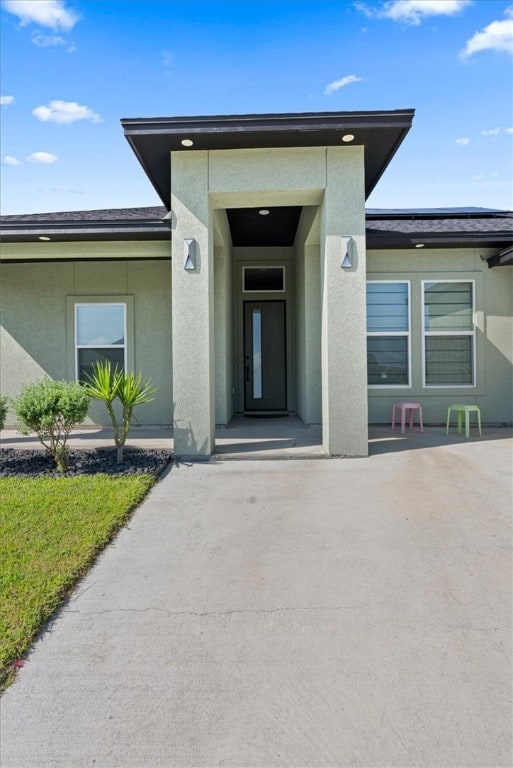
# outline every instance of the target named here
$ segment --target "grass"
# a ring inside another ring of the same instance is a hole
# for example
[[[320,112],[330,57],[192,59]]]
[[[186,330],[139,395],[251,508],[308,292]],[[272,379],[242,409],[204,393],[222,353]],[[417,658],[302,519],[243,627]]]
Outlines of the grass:
[[[100,475],[51,478],[0,478],[0,663],[0,690],[12,681],[21,656],[27,651],[38,632],[80,577],[84,574],[95,557],[127,519],[135,506],[142,500],[154,481],[152,475],[112,476]]]

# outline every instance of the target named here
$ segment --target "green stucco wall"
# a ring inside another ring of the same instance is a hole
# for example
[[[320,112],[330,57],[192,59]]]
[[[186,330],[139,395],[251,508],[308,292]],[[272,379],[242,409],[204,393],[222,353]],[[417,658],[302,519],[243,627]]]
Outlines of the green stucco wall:
[[[215,420],[218,425],[228,425],[234,413],[234,374],[235,370],[234,353],[233,309],[232,305],[233,287],[232,253],[231,238],[228,221],[225,211],[217,210],[214,214],[215,241],[214,250],[214,329],[215,361]]]
[[[318,385],[322,390],[323,444],[329,455],[363,456],[367,454],[367,431],[365,303],[364,147],[299,147],[292,148],[213,151],[171,151],[171,205],[173,212],[172,252],[173,274],[173,360],[175,445],[178,453],[197,455],[210,454],[214,448],[214,426],[217,414],[226,413],[226,378],[219,371],[227,362],[216,358],[216,352],[229,349],[225,344],[214,339],[214,329],[223,322],[214,300],[216,261],[219,287],[223,284],[221,261],[225,254],[216,250],[213,224],[216,211],[232,207],[313,206],[320,208],[319,271],[315,260],[318,254],[313,250],[303,252],[309,264],[302,277],[310,282],[303,290],[311,318],[320,323],[321,333],[312,325],[306,338],[308,320],[304,313],[302,326],[304,357],[301,364],[306,372],[307,359],[315,360],[320,344],[321,376],[313,387],[313,378],[302,394],[303,418],[314,421],[320,410],[318,401],[309,411],[310,400],[314,402]],[[340,269],[341,239],[343,235],[352,237],[355,260],[351,270],[344,272]],[[194,271],[183,270],[183,238],[194,238],[197,261]],[[289,408],[294,406],[296,384],[302,387],[293,371],[294,361],[289,364]],[[294,353],[296,325],[291,316],[289,354]],[[320,296],[320,312],[314,310],[315,292]],[[292,288],[288,311],[292,308],[295,296]],[[216,382],[224,391],[215,394]]]
[[[424,250],[369,251],[367,255],[367,279],[372,280],[409,280],[411,284],[411,339],[412,379],[410,388],[369,388],[369,423],[390,423],[392,405],[397,400],[414,400],[422,403],[425,421],[433,424],[444,423],[448,404],[459,402],[480,405],[483,422],[492,424],[513,423],[513,267],[501,267],[490,269],[482,258],[487,252],[483,249]],[[422,327],[421,306],[422,280],[438,281],[449,280],[474,280],[476,289],[476,386],[446,388],[424,387],[422,380]]]
[[[72,370],[74,351],[70,346],[72,316],[67,308],[69,297],[124,296],[133,297],[133,348],[128,356],[133,360],[135,370],[142,370],[144,378],[151,378],[158,391],[155,401],[136,410],[137,424],[171,424],[172,387],[171,382],[171,286],[170,261],[148,260],[140,261],[0,263],[0,393],[14,397],[26,383],[36,381],[46,376],[56,379],[68,379]],[[92,423],[109,424],[101,404],[95,402],[90,411]],[[11,413],[8,423],[14,425],[14,418]],[[18,246],[19,254],[25,246]]]
[[[295,356],[296,378],[296,408],[298,414],[305,424],[320,424],[322,420],[321,365],[321,312],[319,208],[313,206],[303,207],[294,245],[295,307],[296,350]]]

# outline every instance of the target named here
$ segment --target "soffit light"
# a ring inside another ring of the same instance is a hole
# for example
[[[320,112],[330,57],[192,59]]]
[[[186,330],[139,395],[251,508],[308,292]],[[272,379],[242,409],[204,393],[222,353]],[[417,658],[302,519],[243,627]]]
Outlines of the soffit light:
[[[261,209],[258,211],[261,216],[266,216],[270,214],[270,211],[267,209]]]
[[[181,142],[182,145],[186,147],[190,147],[193,146],[193,141],[190,139],[183,139]]]
[[[356,137],[352,134],[344,134],[342,137],[342,141],[346,143],[352,142],[354,139]]]
[[[50,237],[46,236],[40,236],[37,238],[41,241],[50,241],[51,239]]]

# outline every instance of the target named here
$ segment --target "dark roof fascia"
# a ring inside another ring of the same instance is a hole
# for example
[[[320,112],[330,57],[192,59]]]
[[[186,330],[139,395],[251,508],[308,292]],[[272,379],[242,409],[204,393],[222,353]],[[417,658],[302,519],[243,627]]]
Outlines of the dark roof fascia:
[[[113,224],[99,222],[93,225],[89,222],[85,224],[75,223],[64,224],[60,226],[53,223],[38,222],[33,224],[19,223],[6,224],[0,221],[0,240],[5,243],[18,242],[38,242],[40,237],[48,237],[54,242],[103,241],[152,240],[170,240],[170,227],[168,222],[143,224],[131,222],[126,224],[117,223]]]
[[[368,250],[385,250],[411,248],[420,245],[430,248],[462,248],[467,247],[474,248],[478,247],[487,248],[503,248],[511,244],[512,236],[504,232],[496,233],[491,232],[477,233],[449,233],[429,234],[421,232],[414,232],[408,233],[373,231],[372,228],[366,227],[366,244]]]
[[[499,253],[485,259],[487,262],[489,268],[499,267],[506,266],[513,266],[513,245],[509,245],[508,247],[503,250]]]
[[[412,125],[414,109],[384,111],[230,115],[182,117],[142,118],[123,118],[121,123],[127,140],[163,203],[170,209],[170,170],[169,153],[174,150],[187,151],[217,149],[268,148],[315,146],[344,146],[341,142],[342,133],[355,132],[355,142],[345,146],[354,146],[373,142],[367,151],[365,184],[366,196],[371,193]],[[193,148],[187,149],[180,144],[183,138],[193,138]],[[392,140],[386,135],[392,132]]]
[[[445,219],[480,219],[509,218],[513,215],[511,211],[496,209],[474,208],[442,208],[438,209],[421,209],[417,210],[411,209],[365,209],[366,220],[422,220]]]

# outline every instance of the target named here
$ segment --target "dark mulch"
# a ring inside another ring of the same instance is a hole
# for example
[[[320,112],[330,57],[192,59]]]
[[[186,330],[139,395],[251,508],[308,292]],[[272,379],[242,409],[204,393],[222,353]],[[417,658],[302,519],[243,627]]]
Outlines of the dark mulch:
[[[145,473],[159,475],[162,471],[173,459],[172,451],[163,449],[146,449],[134,447],[125,447],[124,452],[124,460],[122,464],[116,463],[116,449],[112,447],[104,447],[96,449],[71,450],[67,476],[80,475],[102,474],[117,475],[129,475],[139,473]],[[6,448],[0,448],[0,477],[27,476],[63,476],[56,472],[54,462],[47,452],[43,450],[30,450]]]

